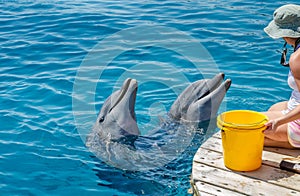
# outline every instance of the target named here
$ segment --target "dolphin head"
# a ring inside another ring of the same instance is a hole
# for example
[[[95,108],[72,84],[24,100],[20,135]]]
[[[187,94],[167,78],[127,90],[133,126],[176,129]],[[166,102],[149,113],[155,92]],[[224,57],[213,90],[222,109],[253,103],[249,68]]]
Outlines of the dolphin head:
[[[225,95],[231,84],[231,80],[227,79],[224,83],[222,83],[224,79],[224,73],[219,73],[215,77],[211,79],[207,79],[199,80],[189,85],[178,97],[171,107],[169,114],[171,117],[177,120],[191,121],[194,122],[202,122],[210,119],[216,116],[220,105]]]
[[[124,82],[120,90],[116,91],[107,98],[102,107],[97,118],[97,120],[93,127],[92,134],[96,134],[103,140],[120,142],[132,145],[135,140],[140,134],[140,132],[137,125],[135,111],[135,105],[137,90],[137,80],[128,78]],[[169,114],[172,119],[194,122],[201,122],[214,118],[225,95],[231,84],[231,80],[227,80],[223,82],[225,74],[221,73],[210,79],[205,79],[197,81],[189,85],[178,97],[171,107]],[[87,139],[87,144],[92,143],[93,135],[90,135]]]
[[[95,132],[100,135],[102,139],[106,138],[108,140],[115,141],[130,142],[132,139],[137,137],[140,133],[136,122],[135,109],[135,105],[137,89],[137,80],[127,78],[124,82],[120,90],[116,91],[107,98],[103,105],[97,118],[97,120],[93,128],[93,132]]]

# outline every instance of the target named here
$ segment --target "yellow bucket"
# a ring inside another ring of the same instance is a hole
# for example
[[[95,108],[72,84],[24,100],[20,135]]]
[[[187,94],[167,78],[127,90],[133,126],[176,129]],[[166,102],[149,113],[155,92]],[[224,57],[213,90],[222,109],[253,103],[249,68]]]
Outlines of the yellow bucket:
[[[268,121],[268,117],[261,113],[253,111],[247,110],[234,110],[232,111],[224,112],[217,117],[217,125],[221,130],[223,151],[224,163],[227,168],[237,171],[250,171],[258,169],[261,165],[262,161],[262,154],[264,142],[264,136],[263,131],[267,128],[264,124]]]

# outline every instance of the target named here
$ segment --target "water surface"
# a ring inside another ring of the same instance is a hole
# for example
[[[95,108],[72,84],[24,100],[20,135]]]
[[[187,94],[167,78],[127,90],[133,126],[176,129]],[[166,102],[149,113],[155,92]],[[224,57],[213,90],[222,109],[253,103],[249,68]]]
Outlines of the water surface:
[[[128,50],[124,46],[127,40],[120,40],[112,45],[125,51],[113,59],[97,81],[88,77],[83,80],[96,85],[96,90],[75,98],[89,106],[96,107],[94,111],[81,110],[90,116],[81,122],[75,121],[72,104],[73,87],[77,72],[86,56],[102,41],[118,33],[144,25],[170,28],[183,32],[192,37],[206,48],[216,64],[219,71],[225,72],[227,78],[231,78],[233,83],[226,97],[226,110],[238,109],[265,110],[274,103],[288,98],[290,91],[286,83],[287,68],[279,66],[280,54],[275,51],[283,45],[282,40],[273,40],[262,31],[271,19],[274,10],[288,1],[224,1],[142,1],[82,1],[78,0],[68,1],[5,1],[0,1],[0,19],[1,23],[0,34],[0,102],[1,106],[0,113],[0,181],[1,193],[5,195],[99,195],[184,195],[189,187],[189,178],[191,171],[191,164],[194,151],[188,152],[181,157],[180,161],[170,163],[166,168],[145,174],[127,172],[111,167],[94,157],[85,146],[78,127],[90,129],[94,122],[96,115],[106,97],[120,85],[125,72],[140,79],[147,78],[148,82],[141,81],[138,95],[136,108],[139,125],[143,133],[156,127],[159,122],[157,116],[164,115],[176,97],[173,87],[177,85],[180,90],[190,82],[216,71],[208,62],[212,59],[202,59],[200,54],[194,56],[194,61],[203,62],[203,70],[194,69],[194,64],[183,56],[167,48],[149,46],[149,40],[139,41],[139,47]],[[189,80],[183,81],[175,76],[183,72]],[[94,101],[84,103],[91,95]],[[139,30],[132,37],[142,36]],[[102,69],[97,65],[93,65],[95,70]],[[175,85],[170,88],[168,81]]]

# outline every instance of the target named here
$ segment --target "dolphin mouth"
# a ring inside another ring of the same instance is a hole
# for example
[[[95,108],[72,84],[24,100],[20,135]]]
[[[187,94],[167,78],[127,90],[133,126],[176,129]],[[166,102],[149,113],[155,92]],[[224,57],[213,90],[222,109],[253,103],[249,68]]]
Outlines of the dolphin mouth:
[[[136,80],[135,79],[127,78],[124,82],[120,90],[119,94],[117,98],[112,105],[110,109],[111,112],[115,107],[116,107],[122,103],[125,102],[127,103],[128,109],[133,119],[134,118],[136,121],[135,111],[135,107],[136,97],[138,85]],[[124,107],[123,109],[125,109]]]
[[[214,91],[219,87],[220,87],[224,80],[225,76],[225,74],[224,73],[220,73],[218,74],[212,79],[206,81],[207,89],[203,94],[199,95],[198,99],[196,100],[198,100],[202,99],[210,94]],[[229,84],[228,88],[226,84],[226,92],[229,88],[230,86]]]

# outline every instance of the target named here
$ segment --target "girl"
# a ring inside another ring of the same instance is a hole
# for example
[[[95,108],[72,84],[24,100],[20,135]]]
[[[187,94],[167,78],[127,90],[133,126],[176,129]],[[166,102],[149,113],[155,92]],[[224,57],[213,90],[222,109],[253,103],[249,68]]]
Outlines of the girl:
[[[288,65],[285,61],[287,49],[283,51],[281,62],[282,65],[291,67],[288,77],[288,84],[293,90],[289,100],[287,101],[277,103],[270,107],[268,111],[264,113],[271,119],[266,123],[267,129],[265,132],[265,146],[293,148],[293,147],[300,148],[300,91],[299,93],[300,85],[300,15],[300,5],[288,4],[276,9],[273,15],[273,19],[264,30],[269,36],[275,39],[279,38],[283,38],[285,42],[284,48],[288,44],[292,45],[294,49],[294,53],[290,57]]]

